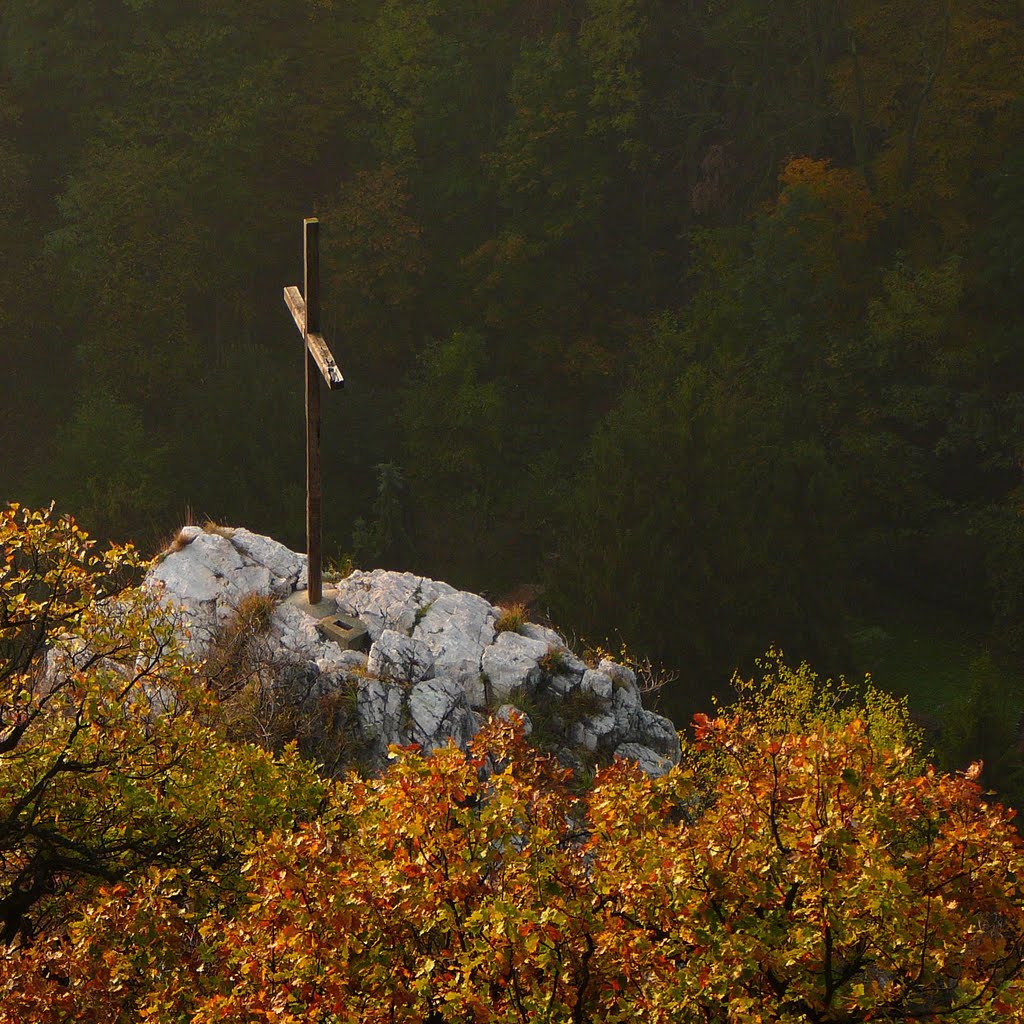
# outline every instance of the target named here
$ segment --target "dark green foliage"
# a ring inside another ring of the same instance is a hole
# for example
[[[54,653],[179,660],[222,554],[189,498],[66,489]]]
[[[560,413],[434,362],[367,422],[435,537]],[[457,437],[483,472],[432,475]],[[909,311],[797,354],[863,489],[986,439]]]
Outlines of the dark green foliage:
[[[382,463],[375,467],[377,475],[377,493],[371,508],[371,519],[357,518],[353,526],[353,548],[357,559],[374,565],[400,558],[403,553],[407,556],[410,542],[407,520],[408,516],[407,486],[402,468],[394,463]]]
[[[145,0],[7,0],[0,12],[0,313],[0,479],[11,498],[61,501],[95,529],[152,544],[186,507],[303,544],[301,356],[280,289],[301,280],[300,217],[316,212],[324,223],[324,325],[349,384],[324,404],[325,547],[439,576],[495,592],[544,577],[561,622],[599,638],[616,635],[680,668],[690,700],[771,641],[830,669],[843,667],[845,621],[876,587],[984,622],[993,651],[1024,648],[1022,249],[1024,230],[1020,19],[1004,4],[920,5],[795,0],[692,3],[664,0],[382,0],[156,4]]]

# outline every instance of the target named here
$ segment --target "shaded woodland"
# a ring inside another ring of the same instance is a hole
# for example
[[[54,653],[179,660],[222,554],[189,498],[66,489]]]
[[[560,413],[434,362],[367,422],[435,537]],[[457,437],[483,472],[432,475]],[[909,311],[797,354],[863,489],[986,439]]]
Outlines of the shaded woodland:
[[[303,524],[301,351],[280,290],[301,280],[301,218],[315,211],[323,223],[324,327],[349,385],[324,403],[325,549],[340,559],[410,569],[500,596],[523,582],[543,585],[541,603],[560,624],[593,639],[618,639],[680,672],[673,705],[688,711],[771,642],[828,670],[851,670],[851,620],[877,621],[879,606],[939,606],[970,627],[990,654],[962,684],[974,725],[943,740],[954,753],[999,751],[999,785],[1016,785],[1019,695],[1002,704],[1024,648],[1024,103],[1024,13],[1012,0],[709,0],[336,0],[251,1],[7,0],[0,11],[0,429],[0,497],[72,511],[92,532],[155,547],[188,516],[241,523],[301,547]]]

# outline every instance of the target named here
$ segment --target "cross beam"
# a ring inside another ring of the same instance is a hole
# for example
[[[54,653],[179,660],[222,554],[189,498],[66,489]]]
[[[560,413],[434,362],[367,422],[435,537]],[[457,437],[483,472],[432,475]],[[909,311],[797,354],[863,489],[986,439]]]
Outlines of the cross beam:
[[[342,388],[344,380],[326,341],[320,333],[319,242],[319,221],[315,218],[305,218],[304,223],[304,295],[294,285],[284,288],[284,298],[304,342],[306,434],[306,506],[308,577],[307,599],[310,607],[322,601],[321,534],[320,415],[320,380],[322,376],[331,390]]]

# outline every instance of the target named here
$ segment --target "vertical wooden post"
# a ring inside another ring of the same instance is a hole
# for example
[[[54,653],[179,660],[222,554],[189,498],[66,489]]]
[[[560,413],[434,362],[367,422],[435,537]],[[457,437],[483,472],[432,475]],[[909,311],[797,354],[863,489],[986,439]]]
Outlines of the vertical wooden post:
[[[304,346],[305,364],[307,459],[306,473],[307,493],[307,509],[308,601],[310,605],[319,604],[322,598],[321,541],[320,403],[320,373],[306,338]],[[304,295],[306,310],[306,335],[320,332],[319,263],[318,222],[317,218],[306,218],[304,222]]]
[[[332,390],[344,386],[344,378],[324,338],[320,333],[320,296],[318,219],[306,218],[303,225],[304,247],[304,296],[295,285],[284,288],[284,300],[303,339],[304,358],[306,431],[306,510],[308,578],[307,602],[311,607],[322,603],[322,559],[320,434],[321,430],[320,394],[320,375],[324,378]]]

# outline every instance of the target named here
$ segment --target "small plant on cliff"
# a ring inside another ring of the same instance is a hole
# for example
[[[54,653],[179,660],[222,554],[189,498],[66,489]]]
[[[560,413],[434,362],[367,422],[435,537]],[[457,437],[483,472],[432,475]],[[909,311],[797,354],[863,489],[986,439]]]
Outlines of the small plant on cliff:
[[[221,524],[209,519],[203,523],[203,531],[208,534],[217,535],[229,540],[234,536],[235,528]]]
[[[172,536],[159,546],[160,548],[154,557],[154,563],[158,564],[162,562],[170,555],[178,552],[182,550],[194,540],[193,536],[185,532],[185,528],[183,527]]]
[[[568,652],[565,648],[550,645],[545,653],[538,661],[539,667],[547,674],[553,676],[565,673],[568,668]]]
[[[175,553],[182,550],[194,539],[193,535],[187,534],[182,527],[167,546],[167,553]]]
[[[432,600],[416,608],[413,623],[409,631],[410,637],[420,624],[436,602]]]
[[[206,677],[218,699],[223,699],[242,686],[252,674],[259,653],[258,649],[266,646],[258,642],[269,632],[274,605],[272,596],[252,593],[242,598],[229,621],[223,626],[215,637],[207,658]]]
[[[269,630],[274,608],[274,600],[271,595],[252,592],[241,599],[236,610],[236,621],[238,625],[238,629],[253,635],[265,635]]]
[[[591,668],[596,668],[602,660],[610,660],[631,670],[635,675],[638,688],[642,694],[655,695],[678,680],[679,673],[654,662],[650,657],[635,655],[624,641],[615,652],[602,644],[585,644],[583,659]],[[614,677],[612,682],[617,690],[624,684],[620,677]]]
[[[182,550],[191,543],[194,537],[191,533],[186,533],[186,528],[195,525],[192,510],[187,505],[181,526],[172,534],[168,536],[158,545],[154,558],[155,563],[158,564],[172,554]]]
[[[338,583],[346,579],[354,573],[357,567],[351,555],[340,551],[337,556],[326,559],[323,571],[324,582]]]
[[[527,621],[526,607],[521,603],[516,603],[500,609],[500,614],[496,621],[495,628],[498,633],[505,632],[519,633]]]
[[[203,674],[207,686],[219,703],[220,717],[231,739],[252,742],[266,749],[277,751],[294,738],[296,707],[285,681],[296,674],[295,669],[273,649],[267,638],[274,608],[272,596],[252,593],[242,599],[231,618],[214,637],[208,652]]]
[[[597,715],[607,712],[608,704],[605,699],[595,694],[578,690],[574,690],[559,701],[557,707],[558,715],[568,724],[575,724],[580,723]]]

